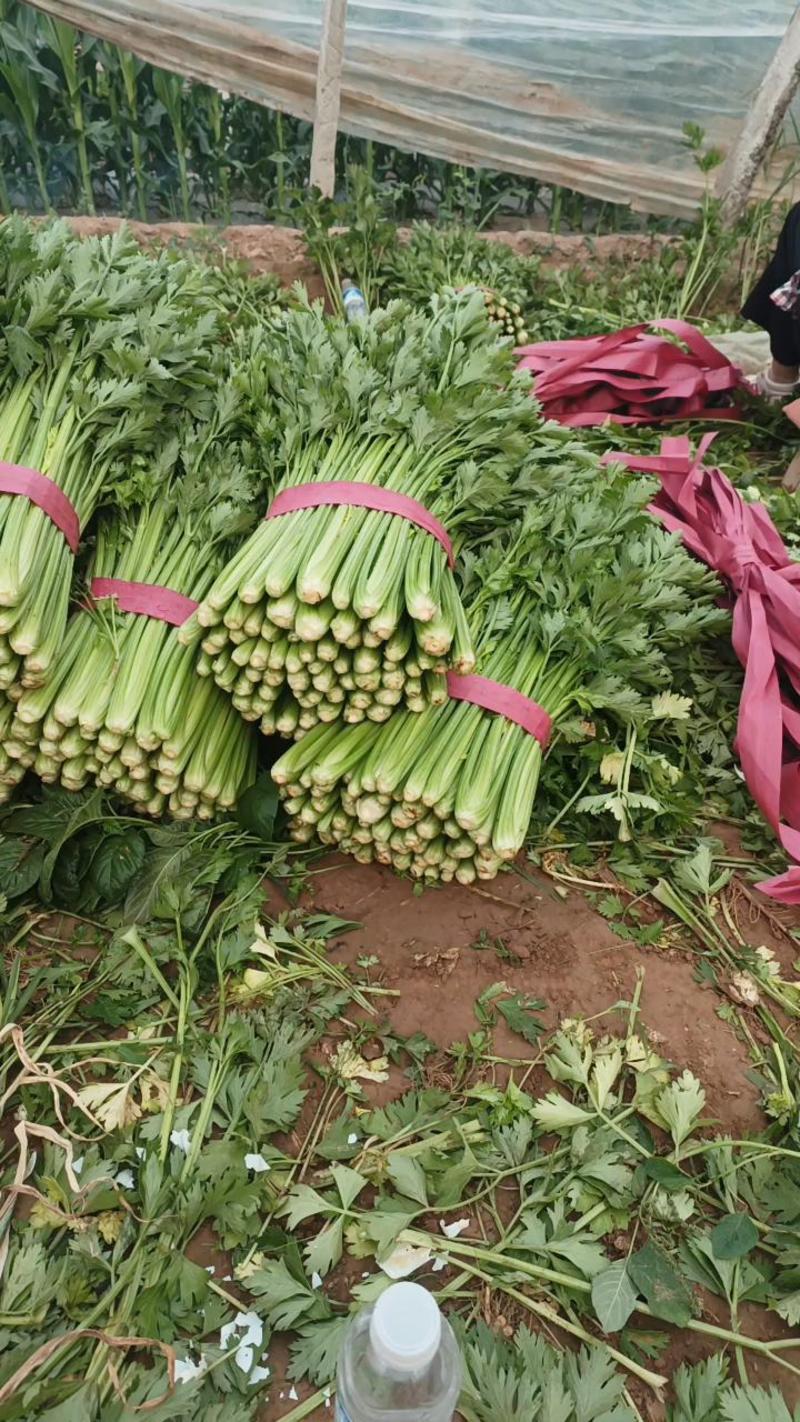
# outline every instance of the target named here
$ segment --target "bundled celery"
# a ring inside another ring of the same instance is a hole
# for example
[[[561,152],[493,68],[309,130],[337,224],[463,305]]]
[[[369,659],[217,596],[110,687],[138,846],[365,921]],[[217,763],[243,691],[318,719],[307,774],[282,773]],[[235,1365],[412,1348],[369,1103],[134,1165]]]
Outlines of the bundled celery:
[[[299,735],[321,722],[385,722],[399,705],[420,711],[445,699],[444,672],[449,666],[466,673],[474,667],[474,649],[444,548],[432,535],[402,517],[351,506],[309,508],[263,522],[214,583],[182,637],[203,641],[198,670],[232,693],[238,710],[268,733]],[[456,537],[465,509],[482,496],[482,479],[491,474],[493,498],[502,497],[503,482],[521,457],[540,419],[509,353],[492,338],[479,292],[434,299],[428,312],[415,312],[397,303],[353,327],[325,319],[319,307],[291,312],[255,354],[256,378],[270,389],[261,422],[262,439],[273,448],[280,489],[329,481],[361,482],[400,492],[418,501]]]
[[[216,685],[196,677],[193,651],[178,640],[178,627],[153,617],[120,611],[113,599],[101,599],[76,613],[70,622],[59,662],[44,686],[22,692],[5,746],[18,765],[31,765],[42,780],[76,790],[90,781],[112,789],[151,816],[167,811],[176,818],[211,818],[217,811],[233,808],[240,793],[255,779],[257,738]],[[91,575],[159,586],[197,600],[207,589],[235,539],[247,527],[258,484],[237,457],[237,447],[230,441],[214,442],[236,408],[222,393],[219,418],[207,426],[184,426],[152,470],[149,499],[133,511],[101,519]],[[168,481],[179,447],[185,472]]]
[[[61,223],[34,229],[16,218],[0,224],[0,277],[3,317],[0,346],[0,460],[42,473],[67,496],[83,529],[98,503],[115,484],[128,480],[132,461],[148,450],[172,408],[199,408],[205,400],[215,348],[215,323],[204,294],[202,270],[168,255],[146,257],[129,235],[77,241]],[[41,508],[19,493],[0,495],[0,687],[16,698],[24,687],[39,687],[55,664],[65,632],[74,559],[64,535]]]
[[[521,256],[507,245],[462,224],[448,227],[426,222],[414,223],[408,241],[391,244],[381,275],[384,293],[422,303],[431,291],[474,286],[481,289],[490,321],[516,346],[528,341],[525,315],[538,305],[541,299],[537,291],[539,264],[535,258]]]
[[[714,584],[667,534],[655,526],[645,510],[653,486],[617,473],[577,468],[562,486],[543,490],[512,537],[499,542],[468,569],[466,593],[481,675],[520,691],[550,713],[555,735],[569,729],[569,719],[601,707],[631,721],[644,709],[642,692],[668,683],[664,648],[671,638],[697,635],[716,623],[719,615],[709,594]],[[419,716],[400,713],[387,726],[319,727],[281,757],[272,768],[298,841],[316,836],[366,862],[377,859],[426,882],[491,878],[522,848],[538,788],[544,752],[540,742],[509,719],[454,700]]]

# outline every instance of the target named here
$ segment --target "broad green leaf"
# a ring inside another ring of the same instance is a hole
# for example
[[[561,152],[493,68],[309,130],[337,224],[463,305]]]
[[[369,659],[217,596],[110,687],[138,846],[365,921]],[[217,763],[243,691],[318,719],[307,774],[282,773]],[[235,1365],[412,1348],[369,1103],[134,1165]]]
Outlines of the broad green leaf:
[[[367,1184],[367,1179],[356,1171],[342,1164],[333,1164],[332,1173],[344,1209],[347,1211]]]
[[[417,1160],[410,1156],[394,1152],[389,1159],[386,1172],[400,1194],[425,1206],[429,1203],[425,1173]]]
[[[733,1386],[724,1391],[720,1399],[720,1408],[724,1422],[797,1422],[797,1409],[793,1416],[781,1391],[773,1384],[769,1389],[758,1387],[743,1387]]]
[[[467,1147],[464,1151],[461,1160],[442,1173],[436,1181],[435,1202],[442,1210],[456,1206],[463,1197],[467,1185],[480,1168],[479,1164],[471,1150]]]
[[[331,1203],[309,1186],[302,1184],[292,1190],[286,1202],[284,1213],[290,1230],[294,1230],[305,1220],[321,1214],[330,1214],[332,1210]]]
[[[562,1232],[570,1226],[559,1225],[559,1233],[548,1238],[548,1228],[543,1217],[529,1210],[523,1215],[521,1231],[513,1238],[514,1248],[534,1254],[550,1262],[550,1267],[558,1268],[558,1260],[564,1260],[574,1266],[575,1270],[590,1278],[606,1270],[608,1261],[600,1243],[585,1231],[573,1234]]]
[[[118,903],[142,867],[147,851],[147,840],[140,831],[130,829],[121,834],[107,836],[99,845],[93,854],[89,873],[91,881],[102,901],[111,905]]]
[[[38,881],[46,851],[46,845],[41,840],[32,844],[21,838],[2,836],[0,840],[0,891],[10,899],[27,893]]]
[[[561,1031],[554,1036],[551,1049],[546,1056],[547,1071],[556,1081],[569,1082],[575,1085],[588,1086],[589,1075],[593,1058],[592,1046],[589,1039],[577,1040],[574,1035]]]
[[[651,714],[654,720],[671,720],[684,721],[689,719],[693,703],[689,697],[683,697],[671,692],[662,692],[653,697],[651,703]]]
[[[279,804],[278,789],[268,774],[261,774],[255,783],[240,795],[236,807],[236,817],[244,829],[266,843],[274,842],[275,824]]]
[[[776,1313],[792,1328],[800,1328],[800,1289],[775,1302],[771,1306]]]
[[[701,1116],[706,1100],[704,1088],[689,1070],[684,1070],[680,1077],[659,1093],[655,1101],[655,1106],[659,1116],[669,1131],[677,1150],[692,1132]]]
[[[335,1375],[346,1332],[350,1324],[350,1317],[346,1314],[330,1320],[308,1325],[300,1329],[298,1337],[291,1345],[291,1360],[288,1377],[298,1381],[307,1379],[316,1386],[322,1386],[331,1381]]]
[[[607,1351],[600,1347],[583,1348],[577,1353],[565,1352],[563,1366],[568,1386],[574,1398],[574,1422],[633,1422],[634,1415],[624,1403],[625,1375],[616,1366]]]
[[[692,1305],[690,1292],[666,1255],[649,1241],[644,1247],[631,1257],[628,1263],[628,1270],[633,1283],[655,1315],[680,1327],[685,1327],[692,1315]]]
[[[726,1215],[711,1232],[710,1241],[714,1256],[718,1260],[733,1260],[741,1258],[750,1252],[758,1242],[758,1231],[751,1217],[743,1213],[738,1212]]]
[[[61,849],[71,838],[89,825],[103,820],[107,812],[103,803],[103,792],[98,789],[90,794],[81,804],[77,806],[61,826],[60,831],[52,842],[43,863],[40,884],[40,892],[45,901],[49,900],[51,892],[51,878]]]
[[[545,1024],[535,1015],[546,1008],[546,1002],[518,994],[513,997],[498,1001],[496,1007],[512,1031],[518,1034],[531,1045],[535,1045],[545,1029]]]
[[[402,1231],[412,1224],[415,1216],[405,1211],[398,1210],[376,1209],[363,1216],[363,1227],[368,1238],[374,1242],[376,1253],[380,1255],[386,1253]]]
[[[594,1118],[594,1113],[586,1110],[569,1101],[554,1091],[535,1103],[532,1113],[539,1126],[546,1131],[562,1131],[571,1129],[580,1124]]]
[[[596,1058],[590,1082],[590,1093],[599,1111],[604,1111],[610,1094],[622,1068],[622,1054],[619,1048],[615,1047],[612,1051]]]
[[[96,1416],[96,1412],[98,1397],[97,1385],[91,1381],[82,1386],[68,1398],[45,1412],[38,1412],[39,1422],[86,1422],[87,1417]]]
[[[376,1136],[382,1141],[387,1141],[399,1133],[410,1135],[428,1129],[442,1113],[450,1110],[452,1100],[446,1093],[436,1089],[429,1089],[421,1092],[410,1091],[398,1099],[361,1117],[361,1127],[365,1136]]]
[[[312,1275],[316,1274],[325,1277],[339,1260],[342,1254],[344,1221],[342,1216],[328,1222],[319,1233],[304,1249],[304,1258],[307,1270]]]
[[[607,1257],[600,1243],[585,1232],[560,1239],[551,1239],[546,1246],[547,1252],[556,1257],[565,1259],[588,1278],[595,1277],[606,1269],[608,1262]]]
[[[360,1150],[363,1139],[363,1133],[361,1123],[355,1120],[352,1107],[348,1107],[329,1127],[317,1148],[317,1153],[327,1160],[349,1160]]]
[[[300,1320],[319,1319],[331,1311],[324,1293],[319,1290],[315,1290],[306,1282],[300,1282],[290,1271],[282,1258],[267,1261],[244,1281],[247,1291],[259,1300],[258,1307],[273,1328],[283,1330],[295,1328]]]
[[[626,1263],[621,1260],[615,1262],[593,1279],[591,1293],[592,1301],[598,1320],[606,1333],[616,1333],[622,1329],[635,1309],[637,1298],[636,1292],[631,1282]]]
[[[723,1354],[717,1354],[694,1366],[681,1365],[672,1376],[675,1395],[675,1405],[667,1410],[667,1422],[718,1422],[720,1396],[727,1377],[727,1362]]]
[[[683,1191],[691,1182],[688,1176],[670,1161],[660,1157],[652,1157],[640,1168],[647,1179],[659,1185],[661,1189],[670,1192]]]

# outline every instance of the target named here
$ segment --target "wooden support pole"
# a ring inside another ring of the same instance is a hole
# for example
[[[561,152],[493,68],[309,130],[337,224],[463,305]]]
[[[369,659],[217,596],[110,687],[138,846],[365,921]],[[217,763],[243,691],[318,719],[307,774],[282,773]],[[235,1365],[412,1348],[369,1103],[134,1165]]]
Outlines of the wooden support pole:
[[[757,176],[777,137],[800,80],[800,5],[793,15],[769,65],[746,118],[737,142],[730,152],[719,174],[717,190],[722,199],[724,217],[734,224],[745,212]]]
[[[317,68],[316,105],[310,167],[310,184],[327,197],[334,196],[335,178],[335,154],[340,108],[341,80],[343,64],[347,0],[324,0],[322,27]]]

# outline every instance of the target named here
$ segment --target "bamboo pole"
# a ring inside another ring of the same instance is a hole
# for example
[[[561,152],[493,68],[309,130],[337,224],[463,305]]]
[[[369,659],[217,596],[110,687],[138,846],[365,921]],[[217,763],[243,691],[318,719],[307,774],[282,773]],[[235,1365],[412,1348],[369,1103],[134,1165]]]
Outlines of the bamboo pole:
[[[333,197],[335,184],[335,152],[339,121],[347,0],[325,0],[317,69],[316,102],[310,169],[310,184],[327,197]]]
[[[800,5],[795,11],[768,67],[743,125],[737,142],[730,152],[719,174],[717,190],[722,199],[724,217],[731,223],[735,223],[745,211],[760,169],[779,135],[781,127],[800,80]]]

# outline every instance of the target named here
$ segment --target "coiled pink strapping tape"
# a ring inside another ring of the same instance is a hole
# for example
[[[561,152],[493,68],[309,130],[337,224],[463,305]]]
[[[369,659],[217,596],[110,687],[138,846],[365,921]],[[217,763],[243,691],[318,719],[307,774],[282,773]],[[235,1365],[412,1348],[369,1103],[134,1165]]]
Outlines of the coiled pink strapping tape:
[[[114,596],[121,611],[147,616],[177,626],[182,625],[200,605],[192,599],[163,586],[108,578],[94,578],[90,587],[91,597],[98,599]]]
[[[518,725],[545,747],[549,740],[552,728],[552,719],[545,709],[537,703],[510,687],[478,675],[463,675],[447,672],[447,687],[450,698],[467,702],[502,716]]]
[[[286,489],[277,494],[265,516],[268,520],[297,510],[329,505],[349,505],[393,514],[417,525],[435,538],[445,550],[449,566],[454,567],[454,556],[452,542],[445,528],[421,503],[403,494],[367,483],[351,481],[330,481],[297,486]]]
[[[57,484],[39,471],[0,461],[0,493],[19,495],[27,498],[42,510],[63,535],[72,553],[76,554],[79,546],[80,528],[77,512],[71,502]]]

